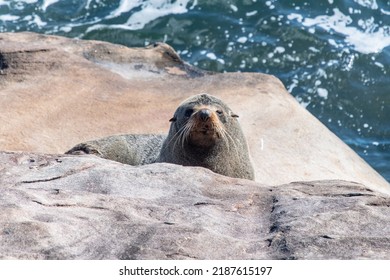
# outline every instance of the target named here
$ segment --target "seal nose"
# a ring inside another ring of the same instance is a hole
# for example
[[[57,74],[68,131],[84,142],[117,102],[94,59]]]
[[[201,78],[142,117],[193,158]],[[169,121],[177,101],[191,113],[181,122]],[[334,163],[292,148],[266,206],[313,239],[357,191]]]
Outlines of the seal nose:
[[[211,111],[207,109],[201,109],[198,114],[199,114],[199,116],[202,121],[206,121],[210,118],[211,114]]]

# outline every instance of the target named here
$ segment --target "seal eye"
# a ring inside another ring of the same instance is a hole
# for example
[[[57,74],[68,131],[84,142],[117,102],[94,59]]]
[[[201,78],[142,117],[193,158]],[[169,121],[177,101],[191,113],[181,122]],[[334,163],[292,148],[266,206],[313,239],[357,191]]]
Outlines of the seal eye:
[[[216,113],[221,116],[222,114],[223,116],[223,111],[221,110],[216,110]]]
[[[185,112],[185,117],[189,118],[189,116],[190,118],[193,113],[195,111],[192,109],[187,109]]]

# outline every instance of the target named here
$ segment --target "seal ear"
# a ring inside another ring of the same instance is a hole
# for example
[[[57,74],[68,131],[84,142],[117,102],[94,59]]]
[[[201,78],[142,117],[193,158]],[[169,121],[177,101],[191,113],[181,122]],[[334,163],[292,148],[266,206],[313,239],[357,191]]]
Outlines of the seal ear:
[[[230,116],[234,118],[238,118],[239,116],[236,114],[232,112],[230,112]]]
[[[168,121],[171,122],[175,122],[177,119],[175,115],[174,117],[173,117]]]

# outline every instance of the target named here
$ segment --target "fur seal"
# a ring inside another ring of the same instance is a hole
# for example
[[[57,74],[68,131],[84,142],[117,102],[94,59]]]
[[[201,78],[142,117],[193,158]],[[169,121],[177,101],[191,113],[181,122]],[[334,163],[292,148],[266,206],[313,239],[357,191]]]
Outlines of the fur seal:
[[[179,105],[170,121],[171,123],[168,135],[145,134],[141,135],[130,134],[126,135],[116,135],[82,143],[69,150],[65,154],[94,154],[100,157],[132,165],[142,165],[157,162],[164,162],[188,166],[199,166],[207,168],[215,172],[226,176],[254,180],[254,170],[250,158],[247,143],[238,121],[238,116],[221,100],[209,94],[198,94],[187,99]]]
[[[102,138],[81,143],[68,150],[65,154],[81,155],[84,154],[92,154],[107,159],[135,166],[154,163],[159,154],[163,142],[166,137],[165,135],[149,134],[126,134],[124,135],[115,135]]]
[[[188,166],[201,166],[209,169],[217,173],[231,177],[249,179],[254,180],[254,171],[251,163],[246,140],[237,119],[238,115],[234,114],[230,108],[223,102],[215,97],[208,94],[200,94],[189,98],[180,104],[171,120],[171,124],[169,133],[162,146],[160,152],[157,162],[165,162]]]

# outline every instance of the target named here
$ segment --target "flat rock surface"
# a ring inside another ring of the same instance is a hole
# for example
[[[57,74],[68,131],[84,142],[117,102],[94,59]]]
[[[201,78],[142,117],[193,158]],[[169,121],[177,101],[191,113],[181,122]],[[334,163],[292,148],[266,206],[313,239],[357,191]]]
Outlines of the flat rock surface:
[[[179,103],[188,97],[205,91],[222,99],[238,114],[247,139],[255,167],[257,181],[264,184],[275,185],[298,181],[339,179],[359,182],[374,190],[390,193],[390,185],[354,152],[308,112],[297,103],[276,77],[257,73],[208,73],[185,64],[169,46],[159,44],[148,48],[128,48],[103,42],[77,40],[31,33],[1,33],[0,39],[0,150],[46,153],[63,153],[78,143],[114,134],[135,133],[167,133],[170,119]]]
[[[390,197],[374,192],[363,185],[351,182],[335,180],[308,182],[299,182],[278,186],[267,186],[246,180],[224,177],[202,168],[177,166],[169,164],[155,164],[137,167],[122,164],[92,156],[71,156],[24,153],[1,153],[0,160],[0,259],[7,259],[390,259]]]

